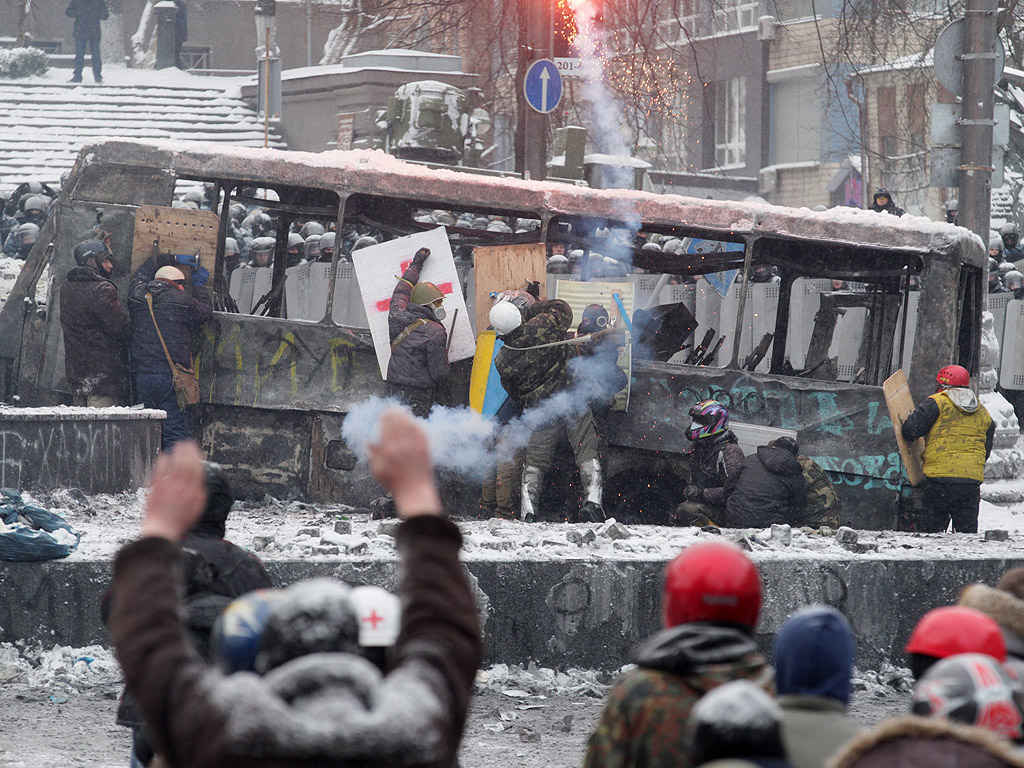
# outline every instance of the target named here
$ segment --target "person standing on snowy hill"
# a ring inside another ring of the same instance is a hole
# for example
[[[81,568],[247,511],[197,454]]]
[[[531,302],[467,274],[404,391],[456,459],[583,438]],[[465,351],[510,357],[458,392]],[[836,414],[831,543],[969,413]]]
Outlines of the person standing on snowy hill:
[[[386,676],[360,653],[358,615],[348,586],[328,578],[300,582],[284,590],[249,593],[228,607],[213,637],[214,653],[229,675],[213,669],[192,652],[182,621],[177,575],[182,563],[181,538],[202,512],[204,500],[203,470],[198,445],[188,440],[157,460],[139,539],[123,547],[115,558],[110,629],[116,655],[157,750],[171,767],[259,768],[372,766],[452,766],[456,759],[482,649],[478,611],[458,553],[463,541],[457,525],[443,518],[425,431],[403,410],[392,407],[379,417],[379,441],[369,446],[371,472],[380,484],[392,492],[402,522],[396,539],[401,558],[401,629]]]
[[[71,0],[66,10],[66,16],[74,18],[73,36],[75,41],[75,55],[73,76],[70,82],[81,83],[86,49],[88,46],[91,56],[91,64],[95,83],[102,83],[102,65],[100,45],[101,37],[101,22],[110,16],[105,0]]]
[[[988,412],[971,389],[969,372],[960,365],[948,365],[937,373],[938,391],[924,400],[906,419],[901,428],[904,439],[911,442],[924,436],[923,470],[926,480],[923,491],[923,516],[920,532],[944,532],[951,522],[955,532],[977,533],[980,501],[980,486],[984,479],[984,467],[992,448],[995,424]]]
[[[731,680],[744,679],[773,694],[773,672],[758,649],[753,636],[762,603],[762,586],[757,568],[736,545],[724,542],[701,542],[688,547],[668,565],[663,592],[663,620],[666,628],[647,639],[635,652],[636,668],[619,678],[610,690],[597,726],[589,739],[583,768],[690,768],[696,764],[683,739],[693,707],[704,694]]]
[[[65,376],[76,405],[95,407],[121,406],[127,403],[129,388],[128,363],[129,317],[119,298],[117,287],[111,280],[116,258],[104,240],[90,239],[78,244],[74,250],[75,267],[68,272],[66,281],[61,287],[59,299],[61,325],[64,338]]]

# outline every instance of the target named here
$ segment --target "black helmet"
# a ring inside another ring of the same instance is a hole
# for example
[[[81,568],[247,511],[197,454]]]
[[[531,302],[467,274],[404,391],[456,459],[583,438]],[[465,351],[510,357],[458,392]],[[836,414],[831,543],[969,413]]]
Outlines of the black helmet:
[[[946,202],[945,207],[946,211],[950,212],[954,212],[958,211],[958,201],[956,198],[952,198]]]
[[[1024,738],[1024,690],[1020,681],[1010,674],[992,657],[978,653],[952,655],[935,663],[918,682],[913,693],[912,712],[918,715],[945,719],[953,722],[985,728],[1018,743]]]
[[[990,256],[988,260],[988,270],[990,275],[998,272],[999,261],[993,257]]]
[[[999,228],[999,234],[1004,237],[1007,235],[1014,234],[1019,235],[1019,229],[1015,223],[1009,222],[1011,223],[1006,223]]]
[[[75,261],[78,266],[90,266],[90,261],[93,262],[92,266],[98,266],[106,258],[113,260],[113,255],[108,246],[103,241],[97,240],[87,240],[78,244],[74,250],[74,257]]]
[[[873,199],[883,196],[891,200],[891,196],[888,190],[884,188],[880,187],[874,191]]]
[[[1004,261],[998,264],[997,270],[1000,276],[1003,277],[1010,272],[1016,269],[1013,263],[1006,261]]]
[[[1017,291],[1024,288],[1024,274],[1023,274],[1015,268],[1007,273],[1003,276],[1003,282],[1006,288],[1012,291]]]

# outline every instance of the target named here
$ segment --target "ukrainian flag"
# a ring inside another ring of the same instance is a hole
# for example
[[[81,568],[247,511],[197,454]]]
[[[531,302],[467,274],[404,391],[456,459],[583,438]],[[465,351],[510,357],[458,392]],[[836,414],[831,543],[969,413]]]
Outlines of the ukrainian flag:
[[[470,407],[485,416],[493,416],[509,397],[502,385],[494,363],[494,358],[504,344],[492,329],[479,333],[471,374],[469,399]]]

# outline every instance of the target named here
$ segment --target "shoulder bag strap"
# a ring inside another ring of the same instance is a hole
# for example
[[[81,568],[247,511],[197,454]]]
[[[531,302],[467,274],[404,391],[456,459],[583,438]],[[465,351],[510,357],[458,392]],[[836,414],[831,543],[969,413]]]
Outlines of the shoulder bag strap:
[[[391,349],[392,351],[414,331],[429,322],[421,317],[410,324],[404,329],[400,333],[391,344]]]
[[[151,293],[147,291],[146,295],[146,299],[151,317],[163,350],[164,351],[169,365],[171,369],[172,375],[177,371],[167,348],[155,317],[153,302],[153,297]]]

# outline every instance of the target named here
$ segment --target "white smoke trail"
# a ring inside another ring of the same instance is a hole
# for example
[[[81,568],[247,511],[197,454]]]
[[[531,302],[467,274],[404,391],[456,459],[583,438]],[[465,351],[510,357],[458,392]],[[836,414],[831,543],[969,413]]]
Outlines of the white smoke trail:
[[[608,88],[601,53],[605,48],[606,41],[603,29],[596,23],[587,0],[569,0],[575,14],[577,32],[574,42],[578,50],[581,62],[580,68],[583,78],[583,96],[587,103],[592,140],[596,148],[603,153],[626,157],[631,156],[619,126],[619,117],[624,110]],[[632,189],[634,172],[628,168],[617,168],[614,172],[613,186]]]
[[[481,481],[488,468],[500,458],[504,461],[526,446],[533,432],[561,420],[575,420],[593,403],[607,394],[600,384],[604,364],[597,358],[577,357],[569,362],[573,375],[570,387],[547,398],[502,428],[502,456],[497,456],[495,445],[496,421],[486,417],[467,407],[435,406],[427,419],[415,419],[428,434],[431,456],[437,469],[453,472],[470,481]],[[343,423],[341,436],[362,464],[368,459],[367,445],[379,438],[378,419],[383,411],[394,406],[404,407],[397,399],[372,397],[350,408]]]

